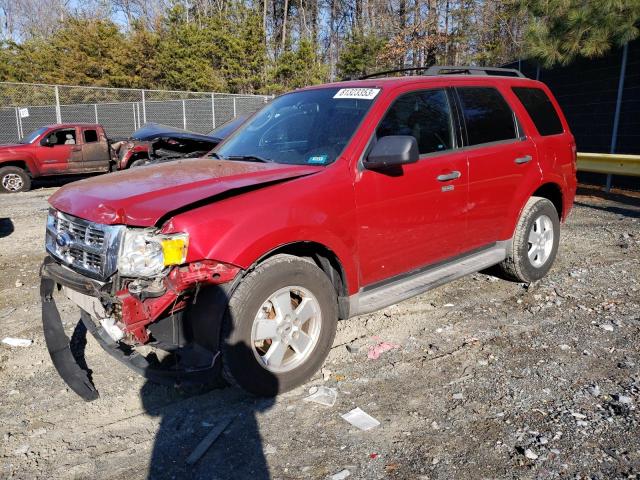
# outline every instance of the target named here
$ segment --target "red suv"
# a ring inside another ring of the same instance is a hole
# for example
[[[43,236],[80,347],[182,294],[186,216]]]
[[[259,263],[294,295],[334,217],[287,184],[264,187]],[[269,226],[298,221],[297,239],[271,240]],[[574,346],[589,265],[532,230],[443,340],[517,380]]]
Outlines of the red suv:
[[[309,379],[321,366],[332,344],[338,320],[381,309],[462,276],[497,265],[509,279],[531,283],[547,274],[557,253],[560,223],[571,209],[576,187],[575,143],[559,107],[546,86],[508,70],[452,67],[430,70],[424,75],[395,78],[375,78],[309,87],[280,96],[250,118],[209,156],[94,177],[66,186],[51,197],[41,287],[45,338],[56,368],[71,387],[87,400],[98,395],[85,373],[74,362],[52,295],[60,289],[80,307],[82,320],[107,351],[152,380],[174,383],[209,382],[221,371],[228,380],[256,394],[271,395],[291,389]]]

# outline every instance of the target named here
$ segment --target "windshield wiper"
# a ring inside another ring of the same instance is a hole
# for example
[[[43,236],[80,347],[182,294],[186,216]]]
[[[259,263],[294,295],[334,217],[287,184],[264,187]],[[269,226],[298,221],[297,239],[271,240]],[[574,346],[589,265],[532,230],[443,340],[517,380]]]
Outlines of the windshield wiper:
[[[262,163],[269,163],[273,162],[273,160],[259,156],[255,155],[233,155],[226,157],[222,157],[223,159],[237,161],[259,162]]]

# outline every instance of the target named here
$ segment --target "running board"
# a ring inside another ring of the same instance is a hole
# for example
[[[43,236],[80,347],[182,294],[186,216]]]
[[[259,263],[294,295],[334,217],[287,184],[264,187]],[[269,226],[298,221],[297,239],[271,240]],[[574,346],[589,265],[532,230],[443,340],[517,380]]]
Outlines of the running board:
[[[427,291],[469,274],[474,273],[499,263],[506,258],[509,241],[501,241],[486,249],[440,265],[420,271],[410,276],[399,279],[369,290],[362,290],[358,293],[350,297],[350,317],[373,312],[423,293]]]

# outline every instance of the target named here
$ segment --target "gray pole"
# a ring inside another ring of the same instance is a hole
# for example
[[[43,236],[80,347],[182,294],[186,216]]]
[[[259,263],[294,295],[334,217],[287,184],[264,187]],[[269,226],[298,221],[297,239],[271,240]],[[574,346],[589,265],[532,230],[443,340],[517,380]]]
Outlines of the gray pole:
[[[138,129],[137,128],[136,115],[136,103],[132,103],[133,116],[134,130]]]
[[[142,112],[143,124],[146,124],[146,105],[145,92],[146,91],[142,90]]]
[[[99,123],[98,116],[97,104],[94,104],[95,121],[96,125],[97,124]]]
[[[233,97],[233,113],[234,119],[237,115],[236,110],[236,97]]]
[[[15,107],[16,125],[17,129],[18,139],[22,139],[21,124],[21,122],[19,112],[19,108],[17,107]]]
[[[183,121],[183,129],[187,129],[186,110],[185,100],[183,98],[182,103]]]
[[[621,105],[624,87],[624,82],[626,73],[626,69],[628,53],[628,42],[623,47],[622,60],[617,95],[613,126],[610,148],[610,153],[613,154],[616,152],[617,144],[617,138]],[[609,192],[611,187],[612,175],[608,173],[607,177],[605,191]]]
[[[54,85],[54,89],[56,104],[56,123],[60,124],[61,122],[62,124],[61,113],[59,95],[59,90],[57,84],[55,87]]]
[[[215,110],[214,93],[211,93],[211,99],[212,117],[212,121],[213,127],[215,130],[216,125]]]

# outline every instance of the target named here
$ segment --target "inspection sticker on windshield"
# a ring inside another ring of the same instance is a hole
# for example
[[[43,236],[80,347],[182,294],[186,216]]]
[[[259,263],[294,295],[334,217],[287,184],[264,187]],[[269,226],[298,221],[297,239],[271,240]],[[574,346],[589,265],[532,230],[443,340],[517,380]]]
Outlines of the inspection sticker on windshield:
[[[380,90],[379,88],[343,88],[336,93],[333,98],[338,99],[362,99],[371,100],[376,97]]]
[[[311,164],[323,164],[327,163],[328,155],[324,154],[322,155],[315,155],[308,158],[307,162]]]

